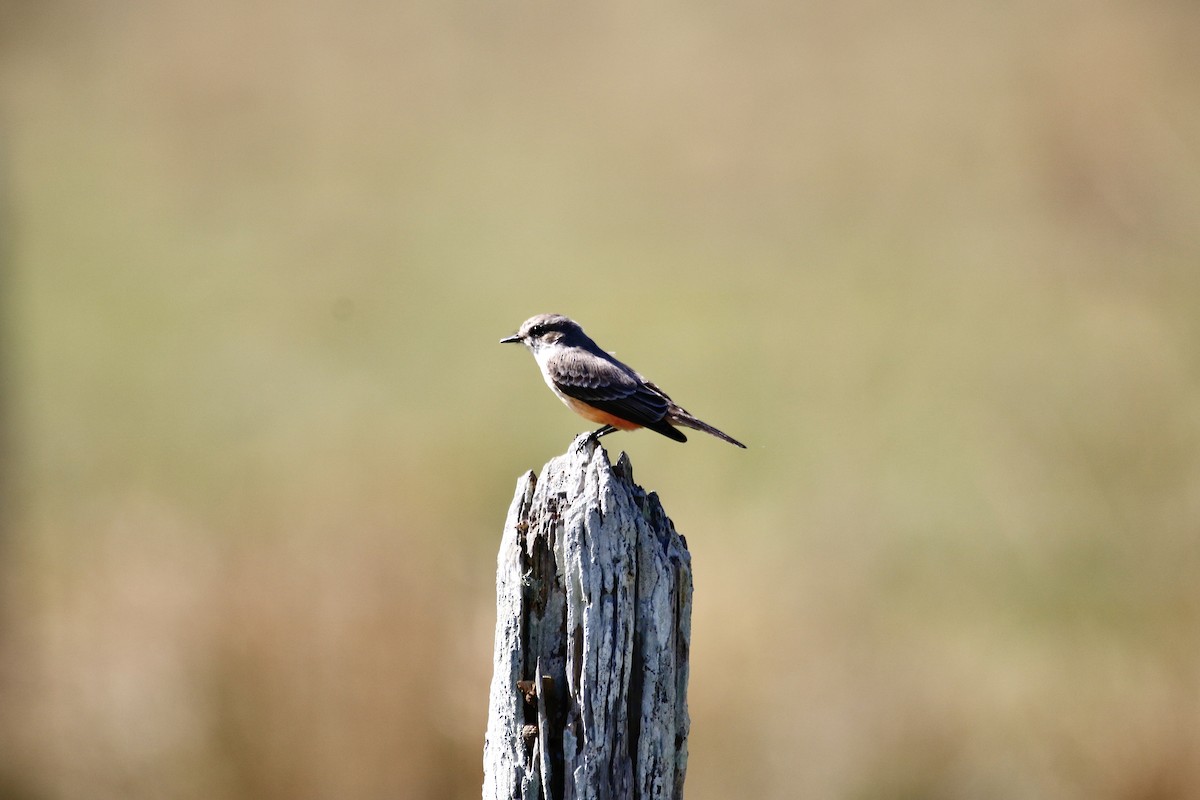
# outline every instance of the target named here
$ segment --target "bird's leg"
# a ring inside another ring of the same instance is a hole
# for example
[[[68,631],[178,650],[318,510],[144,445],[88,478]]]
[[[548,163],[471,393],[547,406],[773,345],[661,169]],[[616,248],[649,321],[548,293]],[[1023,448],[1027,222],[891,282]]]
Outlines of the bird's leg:
[[[577,446],[579,450],[583,450],[589,442],[599,444],[600,437],[617,431],[618,429],[611,425],[605,425],[594,431],[579,436],[577,442]]]
[[[606,424],[592,433],[591,437],[598,440],[601,437],[617,431],[618,430],[614,425]]]

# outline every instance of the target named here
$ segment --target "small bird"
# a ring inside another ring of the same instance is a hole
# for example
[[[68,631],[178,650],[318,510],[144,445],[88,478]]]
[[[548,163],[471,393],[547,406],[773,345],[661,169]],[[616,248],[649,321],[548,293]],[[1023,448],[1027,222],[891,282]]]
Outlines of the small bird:
[[[672,401],[668,395],[634,370],[603,350],[586,334],[578,323],[563,315],[541,314],[526,320],[515,335],[500,339],[500,343],[524,343],[533,354],[549,387],[572,410],[589,421],[603,425],[590,436],[597,438],[619,430],[633,430],[644,427],[679,442],[686,442],[686,436],[673,425],[700,430],[744,449],[745,445],[712,426],[698,419]]]

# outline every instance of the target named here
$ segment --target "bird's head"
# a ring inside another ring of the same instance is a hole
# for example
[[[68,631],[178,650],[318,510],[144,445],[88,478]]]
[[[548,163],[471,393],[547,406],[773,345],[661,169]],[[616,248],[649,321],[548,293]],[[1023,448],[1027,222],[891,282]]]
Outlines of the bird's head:
[[[501,340],[501,343],[522,343],[535,352],[545,346],[560,344],[569,345],[587,340],[582,328],[568,317],[557,314],[541,314],[530,318],[523,323],[517,333]]]

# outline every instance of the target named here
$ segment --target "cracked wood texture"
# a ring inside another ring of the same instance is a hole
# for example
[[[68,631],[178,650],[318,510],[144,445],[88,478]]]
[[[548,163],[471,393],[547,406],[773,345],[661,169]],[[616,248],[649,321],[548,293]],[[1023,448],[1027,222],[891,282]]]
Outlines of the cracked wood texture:
[[[665,800],[682,797],[689,725],[686,700],[688,678],[692,584],[689,552],[655,495],[634,484],[627,454],[611,467],[603,447],[582,437],[563,455],[548,461],[539,478],[531,472],[519,478],[498,555],[496,636],[485,754],[484,800]]]

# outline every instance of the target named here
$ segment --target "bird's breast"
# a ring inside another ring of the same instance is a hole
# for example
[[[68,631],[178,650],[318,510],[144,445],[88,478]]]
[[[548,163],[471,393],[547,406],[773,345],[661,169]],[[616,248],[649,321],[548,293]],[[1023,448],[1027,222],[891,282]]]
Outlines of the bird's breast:
[[[633,430],[643,426],[603,411],[575,398],[569,397],[552,386],[556,394],[569,408],[580,416],[594,423],[610,425],[621,430]]]

